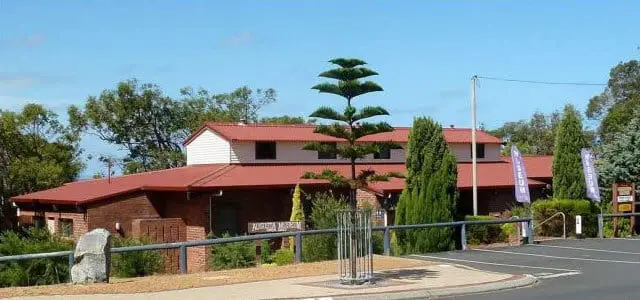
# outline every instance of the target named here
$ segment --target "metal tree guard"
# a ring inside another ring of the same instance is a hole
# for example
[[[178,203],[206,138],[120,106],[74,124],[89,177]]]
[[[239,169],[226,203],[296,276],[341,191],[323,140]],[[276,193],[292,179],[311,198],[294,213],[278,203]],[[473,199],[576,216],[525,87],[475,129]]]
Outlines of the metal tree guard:
[[[340,281],[345,284],[361,284],[373,281],[372,229],[371,218],[371,210],[345,210],[337,212],[337,235],[338,257],[338,265],[340,277]]]

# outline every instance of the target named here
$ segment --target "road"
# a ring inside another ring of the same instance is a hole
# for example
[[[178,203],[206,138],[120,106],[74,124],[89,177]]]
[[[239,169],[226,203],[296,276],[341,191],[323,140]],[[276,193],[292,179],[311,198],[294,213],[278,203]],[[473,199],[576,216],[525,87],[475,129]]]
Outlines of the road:
[[[514,299],[522,300],[529,299],[563,299],[599,300],[604,299],[640,299],[640,239],[588,239],[584,240],[559,240],[524,246],[440,253],[412,256],[421,259],[459,264],[482,270],[515,274],[530,274],[539,278],[539,283],[531,287],[493,293],[470,295],[446,299],[458,299],[491,300]]]

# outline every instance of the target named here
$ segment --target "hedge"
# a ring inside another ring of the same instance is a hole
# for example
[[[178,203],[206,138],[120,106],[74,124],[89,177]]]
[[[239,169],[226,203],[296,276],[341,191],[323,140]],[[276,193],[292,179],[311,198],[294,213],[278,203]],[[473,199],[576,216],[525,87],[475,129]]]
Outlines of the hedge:
[[[491,224],[487,225],[466,225],[467,243],[472,245],[487,244],[507,241],[508,237],[508,233],[503,228],[502,224]],[[494,220],[495,218],[491,216],[481,216],[466,216],[465,219],[467,221],[479,221]]]
[[[575,216],[578,215],[582,216],[582,230],[584,235],[588,237],[595,237],[597,234],[597,215],[600,211],[593,202],[586,200],[560,199],[551,199],[549,200],[540,200],[536,201],[531,205],[535,222],[541,222],[558,212],[563,212],[566,216],[566,224],[567,236],[575,235]],[[563,225],[561,216],[548,221],[547,223],[540,225],[536,225],[536,234],[544,236],[561,236],[563,231],[562,227]]]

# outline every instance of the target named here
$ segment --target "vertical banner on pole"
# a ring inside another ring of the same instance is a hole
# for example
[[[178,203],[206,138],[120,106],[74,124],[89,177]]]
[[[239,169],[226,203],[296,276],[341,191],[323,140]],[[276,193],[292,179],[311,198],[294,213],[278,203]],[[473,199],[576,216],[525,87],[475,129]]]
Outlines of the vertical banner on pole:
[[[598,182],[598,178],[596,170],[594,166],[593,159],[593,154],[591,150],[587,149],[581,149],[581,155],[583,168],[586,187],[587,195],[591,200],[596,202],[600,202],[600,196]]]
[[[511,152],[511,156],[513,168],[515,187],[515,196],[517,201],[521,203],[530,203],[530,196],[527,177],[525,168],[521,153],[519,151],[515,145],[512,145]]]

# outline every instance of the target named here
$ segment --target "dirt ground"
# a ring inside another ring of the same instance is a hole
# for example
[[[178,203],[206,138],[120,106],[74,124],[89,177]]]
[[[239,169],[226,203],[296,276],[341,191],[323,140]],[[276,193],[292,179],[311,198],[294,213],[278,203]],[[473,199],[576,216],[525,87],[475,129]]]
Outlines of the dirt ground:
[[[43,286],[0,288],[0,298],[7,297],[47,295],[110,294],[124,294],[160,291],[250,282],[299,277],[337,274],[337,261],[326,261],[326,262],[308,263],[276,267],[276,266],[207,272],[182,275],[160,275],[136,278],[112,278],[111,282],[107,284],[78,285],[66,284]],[[432,264],[425,261],[394,257],[381,256],[375,255],[374,260],[374,271],[382,270],[417,267]]]

